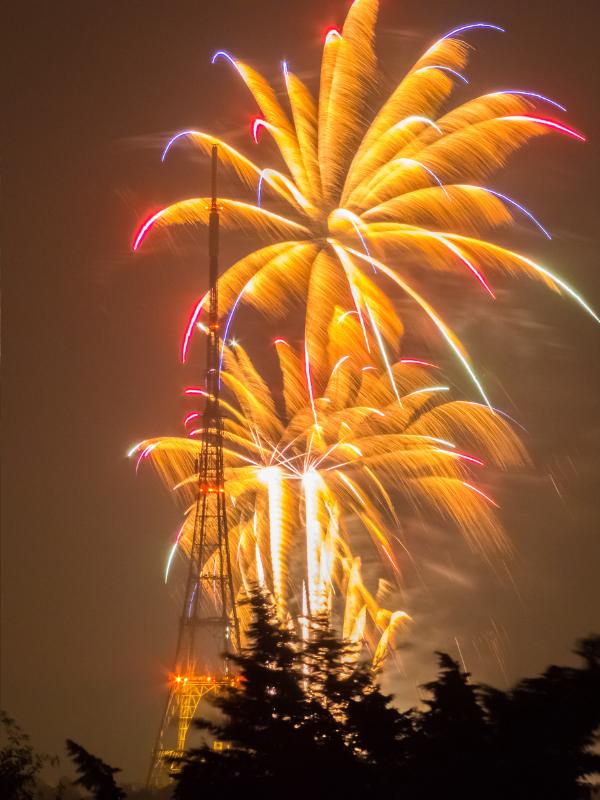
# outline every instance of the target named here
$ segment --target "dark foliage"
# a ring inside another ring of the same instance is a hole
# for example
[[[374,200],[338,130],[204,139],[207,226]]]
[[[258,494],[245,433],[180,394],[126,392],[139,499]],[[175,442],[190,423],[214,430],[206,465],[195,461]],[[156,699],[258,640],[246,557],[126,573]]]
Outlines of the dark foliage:
[[[241,679],[239,687],[214,697],[213,702],[220,714],[217,722],[197,722],[207,738],[206,745],[186,753],[174,786],[157,792],[148,789],[127,794],[145,800],[165,800],[173,791],[175,800],[197,800],[202,797],[235,797],[244,793],[264,799],[362,797],[367,793],[418,800],[460,797],[465,800],[577,800],[594,796],[588,781],[600,775],[600,757],[594,751],[600,726],[600,636],[581,641],[575,651],[582,663],[577,667],[550,666],[541,676],[522,680],[507,692],[475,684],[450,656],[438,652],[439,675],[423,687],[427,695],[423,708],[400,712],[380,689],[377,675],[367,664],[357,663],[351,646],[338,638],[325,618],[313,620],[308,642],[280,626],[268,596],[258,591],[250,599],[253,620],[249,630],[247,651],[230,659]],[[64,800],[67,786],[44,787],[38,776],[47,758],[36,754],[16,724],[1,712],[2,740],[0,752],[0,798],[8,800]],[[115,783],[116,770],[68,739],[66,747],[79,775],[74,785],[96,800],[124,800],[126,793]]]
[[[0,710],[0,724],[1,728],[0,739],[0,799],[5,800],[30,800],[36,796],[36,788],[39,774],[42,768],[50,759],[35,752],[31,746],[28,738],[13,720],[4,712]]]
[[[382,693],[373,670],[351,658],[349,645],[339,639],[323,618],[315,620],[308,644],[279,626],[270,600],[259,592],[250,599],[253,615],[246,652],[232,658],[242,678],[241,687],[213,699],[223,718],[219,723],[200,722],[199,728],[227,746],[219,751],[209,744],[188,753],[177,779],[175,799],[189,800],[219,792],[227,796],[247,790],[260,797],[330,797],[337,793],[352,797],[370,791],[385,791],[391,797],[401,796],[416,800],[458,796],[467,800],[511,798],[534,800],[566,800],[591,796],[586,779],[600,771],[600,758],[591,752],[600,723],[600,636],[582,641],[576,651],[583,661],[582,668],[550,667],[539,677],[523,680],[508,693],[474,684],[448,655],[438,652],[439,672],[437,678],[423,687],[427,693],[426,708],[402,713],[391,705],[392,697]]]
[[[125,792],[115,783],[114,775],[121,770],[108,765],[73,741],[68,739],[66,743],[66,749],[75,766],[78,777],[74,784],[87,790],[95,800],[125,800]]]

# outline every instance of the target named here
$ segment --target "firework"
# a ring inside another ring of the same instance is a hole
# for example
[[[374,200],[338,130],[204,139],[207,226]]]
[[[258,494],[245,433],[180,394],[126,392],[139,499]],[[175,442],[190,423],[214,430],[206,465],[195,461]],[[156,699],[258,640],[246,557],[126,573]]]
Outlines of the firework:
[[[350,641],[368,644],[377,662],[382,658],[408,614],[385,608],[386,588],[400,585],[400,550],[408,557],[398,513],[404,508],[437,515],[463,533],[472,547],[494,553],[508,548],[491,499],[478,485],[484,465],[505,469],[527,462],[523,447],[502,416],[482,404],[450,399],[436,367],[419,359],[400,359],[396,350],[389,350],[384,359],[371,340],[366,341],[357,315],[336,307],[329,323],[324,362],[309,370],[304,346],[296,349],[281,338],[274,342],[281,380],[267,382],[240,345],[225,348],[222,379],[224,391],[225,469],[229,502],[228,515],[237,594],[240,600],[255,582],[272,592],[282,622],[301,619],[304,614],[335,613],[342,619],[343,633]],[[184,505],[185,519],[169,557],[168,568],[176,551],[188,552],[194,524],[198,448],[197,416],[186,415],[187,436],[157,438],[140,443],[134,450],[140,460],[150,461]],[[370,592],[362,575],[361,558],[368,551],[385,565],[387,576]],[[311,383],[312,371],[326,375],[322,393]]]
[[[594,312],[567,283],[534,260],[481,238],[481,234],[520,218],[544,236],[551,235],[529,210],[515,200],[481,183],[505,164],[510,155],[534,137],[554,132],[579,141],[585,137],[565,123],[546,117],[546,111],[565,111],[558,102],[532,91],[509,89],[490,92],[444,112],[454,86],[469,83],[465,75],[469,51],[466,39],[479,29],[488,36],[502,31],[489,23],[475,23],[453,29],[429,48],[372,115],[378,101],[378,78],[374,39],[378,0],[355,0],[341,31],[330,30],[325,38],[317,100],[285,61],[281,68],[288,109],[279,101],[276,90],[251,66],[220,50],[212,59],[232,66],[253,95],[262,115],[252,126],[253,137],[272,136],[285,165],[285,171],[260,167],[225,142],[208,133],[188,129],[169,140],[163,158],[184,138],[205,151],[217,142],[221,161],[257,192],[257,203],[221,199],[223,225],[264,233],[272,242],[238,261],[220,278],[221,307],[229,313],[228,327],[240,301],[247,303],[269,316],[284,316],[297,298],[306,302],[305,335],[308,368],[316,394],[323,392],[327,375],[319,370],[327,344],[327,326],[334,308],[341,300],[358,315],[365,344],[371,341],[381,354],[398,339],[394,315],[379,316],[377,309],[386,307],[385,291],[394,288],[406,294],[430,319],[470,377],[485,403],[490,403],[463,346],[427,299],[414,287],[402,266],[408,263],[432,270],[460,273],[475,281],[485,302],[494,299],[493,276],[498,273],[524,274],[542,281],[555,292],[569,295],[598,321]],[[152,228],[207,222],[210,203],[204,198],[192,198],[170,205],[148,218],[135,237],[134,250]],[[203,304],[198,302],[183,342],[183,360]],[[277,202],[277,212],[266,205]]]

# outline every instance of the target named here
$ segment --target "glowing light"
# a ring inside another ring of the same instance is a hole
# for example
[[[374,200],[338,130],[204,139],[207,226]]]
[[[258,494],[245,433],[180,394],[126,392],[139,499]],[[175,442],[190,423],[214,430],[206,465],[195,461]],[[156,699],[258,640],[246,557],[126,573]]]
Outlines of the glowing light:
[[[174,135],[167,143],[163,151],[161,158],[161,162],[164,162],[173,144],[181,138],[193,135],[197,133],[196,131],[192,130],[185,130]]]
[[[459,79],[464,83],[467,84],[469,83],[468,79],[461,74],[457,71],[449,67],[441,65],[430,65],[417,69],[414,74],[417,74],[434,69],[443,71],[448,73]]]
[[[198,418],[200,413],[196,412],[190,412],[184,419],[183,423],[186,428],[188,424],[188,423],[194,419]]]
[[[586,141],[586,137],[584,135],[572,128],[562,124],[554,120],[526,115],[513,115],[511,116],[505,116],[500,118],[501,120],[519,122],[529,122],[538,124],[555,129],[571,137],[584,142]]]
[[[275,339],[273,343],[276,345],[281,344],[288,345],[288,342],[284,339],[280,337]]]
[[[193,330],[196,325],[203,308],[203,305],[209,293],[206,293],[196,305],[189,319],[182,342],[181,353],[181,361],[185,364]]]
[[[441,128],[431,119],[427,117],[419,115],[413,115],[408,117],[407,117],[399,122],[393,127],[396,129],[401,129],[411,124],[416,123],[422,123],[428,126],[433,128],[437,133],[442,134]]]
[[[335,39],[342,39],[341,33],[337,27],[332,26],[326,30],[324,34],[324,42],[326,45],[331,43]]]
[[[435,368],[439,368],[438,366],[430,362],[418,359],[401,359],[400,364],[410,364],[414,365],[430,367]]]
[[[184,530],[185,522],[180,528],[176,537],[175,543],[173,545],[170,551],[167,561],[165,572],[164,580],[165,584],[168,582],[168,578],[172,562],[179,545],[180,540]]]
[[[133,246],[133,251],[137,251],[143,240],[150,229],[160,217],[164,215],[167,209],[161,209],[161,210],[150,216],[141,226],[135,236]]]
[[[211,59],[211,64],[215,64],[219,58],[224,58],[230,62],[235,68],[239,70],[238,66],[235,60],[228,52],[224,51],[218,51],[214,53]]]
[[[389,378],[392,387],[397,400],[401,406],[402,402],[396,386],[391,366],[385,348],[382,338],[368,303],[364,303],[370,319],[371,325],[376,337]]]
[[[516,208],[531,220],[548,239],[552,239],[551,235],[529,210],[508,196],[494,190],[484,187],[469,187],[471,188],[491,194],[506,202]]]
[[[261,128],[266,128],[267,130],[268,126],[264,119],[260,118],[256,118],[253,122],[252,127],[252,135],[254,140],[258,145],[258,135]]]
[[[350,356],[348,355],[344,355],[337,361],[332,370],[330,376],[330,378],[334,375],[337,370],[344,362],[350,358]]]
[[[184,389],[184,395],[200,395],[205,397],[209,397],[209,393],[202,389],[198,387],[188,387]]]
[[[491,96],[504,95],[508,94],[513,95],[529,97],[540,100],[549,104],[564,112],[568,111],[564,106],[552,99],[541,94],[529,91],[507,89],[509,90],[502,90],[489,93],[487,96]]]
[[[441,392],[445,392],[450,390],[448,386],[434,386],[430,387],[427,387],[416,390],[405,395],[405,398],[411,397],[419,394],[426,393]]]
[[[474,486],[468,483],[463,481],[463,485],[467,488],[479,495],[496,508],[500,508],[500,506],[486,494],[481,490]]]
[[[504,28],[494,24],[482,22],[477,22],[463,25],[453,29],[442,37],[439,41],[443,41],[465,31],[476,29],[489,29],[504,33],[506,32]]]
[[[256,204],[221,198],[223,228],[257,231],[271,243],[245,256],[219,277],[226,343],[240,302],[249,298],[240,287],[258,275],[251,306],[271,319],[287,315],[291,300],[310,299],[303,342],[297,346],[275,338],[279,373],[263,376],[242,347],[223,350],[224,463],[233,497],[228,509],[238,542],[233,581],[242,593],[255,578],[273,595],[282,622],[288,623],[301,595],[304,613],[330,612],[334,592],[343,603],[344,632],[355,642],[364,642],[378,659],[388,650],[407,614],[382,607],[363,582],[359,560],[352,552],[358,530],[362,549],[367,535],[378,553],[381,568],[398,575],[396,495],[421,512],[441,510],[474,545],[502,550],[502,529],[493,510],[479,501],[477,486],[462,481],[485,461],[500,469],[522,464],[526,454],[503,414],[491,406],[462,343],[403,271],[403,265],[419,264],[428,271],[421,283],[433,291],[437,270],[471,275],[493,296],[483,273],[524,273],[571,297],[600,321],[584,300],[563,281],[534,262],[484,239],[479,231],[518,220],[520,213],[549,236],[529,211],[503,194],[465,183],[502,168],[511,154],[547,127],[583,140],[582,135],[558,121],[520,114],[535,101],[559,104],[533,92],[502,91],[446,108],[457,81],[466,83],[468,48],[454,38],[477,28],[503,29],[482,21],[455,28],[433,45],[378,109],[372,107],[377,76],[373,32],[377,1],[354,2],[343,43],[338,29],[326,31],[317,98],[282,62],[286,103],[258,72],[220,50],[212,59],[225,58],[237,69],[262,117],[251,126],[256,141],[266,127],[285,165],[281,170],[263,169],[208,132],[184,131],[168,141],[163,158],[178,139],[189,135],[204,153],[218,143],[220,160],[257,194]],[[449,392],[448,386],[426,386],[429,373],[409,367],[437,368],[427,360],[398,358],[404,328],[393,303],[399,287],[437,329],[487,405],[431,394]],[[198,483],[196,472],[200,427],[187,436],[141,442],[131,454],[154,465],[163,480],[188,504],[187,523],[179,548],[189,555]],[[133,239],[136,250],[152,226],[207,224],[210,200],[191,197],[147,218]],[[199,320],[203,301],[195,307],[181,350],[184,362],[194,326],[208,332]],[[265,184],[293,218],[263,209]],[[372,279],[372,270],[384,275],[394,283],[389,294]],[[445,436],[468,443],[483,459],[461,452]],[[207,592],[217,591],[215,559],[203,566],[215,578],[206,584]],[[473,237],[457,235],[454,230],[473,230]]]
[[[307,343],[305,341],[304,346],[304,364],[307,387],[312,411],[315,423],[315,425],[318,425],[317,413],[315,408],[314,395],[311,376],[310,363]]]
[[[414,159],[410,158],[401,158],[397,159],[395,163],[402,164],[406,164],[410,166],[414,166],[422,169],[429,174],[447,196],[449,196],[446,188],[443,183],[433,170],[432,170],[425,165],[418,161]]]
[[[475,464],[479,466],[483,466],[484,462],[476,457],[463,453],[456,451],[448,451],[439,449],[435,451],[449,456]]]

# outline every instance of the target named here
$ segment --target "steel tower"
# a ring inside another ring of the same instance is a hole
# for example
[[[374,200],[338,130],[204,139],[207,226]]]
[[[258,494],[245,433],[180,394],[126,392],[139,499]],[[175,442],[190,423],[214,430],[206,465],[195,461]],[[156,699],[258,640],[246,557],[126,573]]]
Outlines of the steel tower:
[[[209,220],[209,296],[205,386],[206,395],[203,413],[199,456],[197,462],[198,483],[194,527],[176,649],[174,669],[158,738],[152,757],[148,783],[159,786],[168,776],[170,759],[183,755],[188,731],[201,699],[207,694],[235,684],[224,653],[239,650],[240,636],[232,574],[228,534],[223,458],[223,422],[220,409],[220,348],[218,299],[219,208],[217,198],[217,145],[212,145],[211,164],[211,206]],[[175,741],[169,746],[169,733]]]

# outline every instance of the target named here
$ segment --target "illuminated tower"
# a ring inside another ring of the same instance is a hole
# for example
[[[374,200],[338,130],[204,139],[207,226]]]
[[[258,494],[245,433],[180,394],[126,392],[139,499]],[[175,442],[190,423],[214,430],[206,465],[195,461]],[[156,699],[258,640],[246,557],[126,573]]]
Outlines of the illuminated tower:
[[[212,200],[209,221],[209,298],[206,373],[206,397],[202,420],[200,450],[197,463],[198,483],[194,527],[173,671],[166,705],[157,742],[153,753],[148,783],[156,785],[164,781],[168,773],[168,760],[183,754],[188,730],[202,698],[207,694],[234,684],[224,652],[239,649],[240,638],[229,550],[223,459],[223,424],[219,403],[220,374],[218,291],[219,209],[217,199],[217,146],[213,144],[211,164]]]

